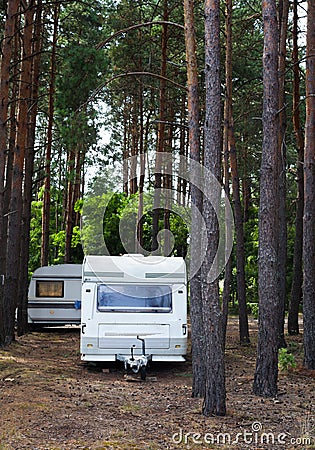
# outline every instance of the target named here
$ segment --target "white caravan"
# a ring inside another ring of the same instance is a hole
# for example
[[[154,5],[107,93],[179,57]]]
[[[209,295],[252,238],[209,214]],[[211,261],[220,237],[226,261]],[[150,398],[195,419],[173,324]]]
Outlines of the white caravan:
[[[86,256],[83,263],[83,273],[81,323],[81,360],[97,362],[121,360],[125,362],[125,366],[130,365],[134,372],[145,370],[148,360],[176,362],[184,361],[187,348],[187,286],[186,267],[183,258],[177,257],[168,257],[133,255],[121,256]]]
[[[80,324],[81,318],[81,309],[82,264],[61,264],[52,266],[44,266],[35,270],[30,281],[28,295],[28,324],[43,326],[52,325]]]

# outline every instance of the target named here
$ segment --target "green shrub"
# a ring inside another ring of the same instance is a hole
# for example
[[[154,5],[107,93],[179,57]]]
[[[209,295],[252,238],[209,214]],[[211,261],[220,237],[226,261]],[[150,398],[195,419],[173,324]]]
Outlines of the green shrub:
[[[259,307],[258,303],[247,303],[248,306],[250,310],[250,312],[255,319],[258,319],[258,315]]]
[[[285,348],[281,348],[280,350],[279,348],[278,359],[278,366],[281,371],[287,371],[292,369],[296,367],[296,361],[294,355],[288,352],[289,351]]]

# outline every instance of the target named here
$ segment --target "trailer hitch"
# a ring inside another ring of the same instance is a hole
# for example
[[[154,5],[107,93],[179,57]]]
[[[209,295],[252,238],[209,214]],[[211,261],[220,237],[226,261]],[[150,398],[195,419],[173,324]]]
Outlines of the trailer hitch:
[[[128,366],[135,373],[141,372],[140,373],[142,381],[146,379],[146,375],[148,363],[151,358],[151,355],[147,356],[145,348],[145,340],[137,336],[137,339],[142,342],[142,355],[138,356],[135,356],[134,352],[136,345],[132,345],[130,350],[132,356],[128,357],[119,354],[116,356],[117,360],[124,362],[125,370],[128,370]]]

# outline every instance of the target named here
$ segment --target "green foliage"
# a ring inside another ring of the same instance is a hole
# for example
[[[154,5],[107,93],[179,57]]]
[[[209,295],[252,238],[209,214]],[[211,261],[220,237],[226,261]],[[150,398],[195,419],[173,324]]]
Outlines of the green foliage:
[[[296,361],[294,355],[288,352],[289,351],[285,348],[280,348],[278,354],[278,365],[280,370],[282,371],[286,371],[291,370],[297,366]]]
[[[119,234],[119,225],[122,211],[129,201],[124,194],[112,193],[99,195],[91,195],[84,200],[82,211],[82,222],[83,224],[81,237],[83,242],[84,250],[86,254],[105,254],[118,255],[125,252]]]
[[[55,264],[62,263],[64,259],[65,251],[65,230],[61,230],[59,231],[51,234],[50,239],[50,244],[53,248],[54,257],[53,258],[52,263]]]
[[[109,193],[100,195],[91,195],[86,198],[82,204],[76,205],[82,215],[83,225],[81,237],[82,237],[85,253],[92,254],[104,254],[117,255],[125,253],[133,253],[136,251],[135,244],[135,235],[139,198],[137,194],[128,197],[124,194],[120,193]],[[187,252],[188,229],[187,225],[181,216],[173,211],[170,216],[170,230],[174,237],[174,243],[173,254],[185,256]],[[152,197],[148,194],[144,194],[144,210],[142,219],[144,240],[143,247],[149,254],[151,252],[152,238]],[[164,223],[162,219],[160,221],[160,230],[164,229]],[[163,239],[161,245],[163,249]]]
[[[36,268],[40,266],[41,239],[42,234],[41,225],[42,201],[33,201],[31,207],[30,237],[30,241],[29,254],[30,252],[29,261],[29,277]]]
[[[258,319],[259,308],[259,304],[257,303],[247,303],[248,309],[249,307],[250,312],[255,319]]]

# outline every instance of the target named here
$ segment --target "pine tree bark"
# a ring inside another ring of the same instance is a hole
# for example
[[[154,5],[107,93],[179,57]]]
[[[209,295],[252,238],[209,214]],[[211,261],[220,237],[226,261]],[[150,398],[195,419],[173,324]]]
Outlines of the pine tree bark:
[[[191,228],[190,255],[190,306],[191,328],[192,358],[193,383],[192,388],[192,397],[203,397],[205,394],[205,346],[203,330],[202,301],[201,290],[201,274],[199,264],[199,257],[201,250],[201,244],[200,237],[201,225],[199,222],[199,216],[202,212],[202,193],[198,187],[198,172],[192,163],[190,171],[191,211],[192,209]],[[200,161],[200,121],[199,102],[198,73],[196,51],[196,39],[194,13],[194,0],[184,0],[185,41],[186,47],[187,74],[188,94],[188,118],[190,159],[196,162],[198,168]]]
[[[136,253],[143,253],[143,217],[144,201],[143,196],[144,192],[145,170],[146,165],[145,162],[145,157],[146,157],[144,144],[145,134],[144,119],[143,96],[143,85],[142,80],[140,80],[139,89],[139,112],[140,128],[139,144],[140,164],[139,187],[139,195],[137,217],[137,221],[136,238],[135,247]]]
[[[278,236],[279,232],[278,205],[279,190],[278,173],[278,110],[279,92],[278,69],[278,26],[276,4],[276,0],[265,0],[263,4],[264,37],[263,74],[264,91],[263,100],[263,138],[260,180],[259,236],[258,284],[259,302],[259,325],[256,366],[253,389],[255,394],[268,397],[277,396],[278,362],[278,334],[279,312]]]
[[[67,177],[68,175],[67,186],[66,204],[65,211],[65,250],[64,263],[71,263],[71,248],[72,232],[74,224],[74,213],[73,209],[74,205],[74,197],[75,175],[76,151],[72,150],[71,149],[68,155],[67,168]]]
[[[137,158],[139,151],[139,141],[138,118],[138,100],[134,98],[133,104],[131,122],[131,155],[130,168],[129,191],[130,195],[134,194],[138,191],[137,168]]]
[[[28,133],[28,108],[31,97],[32,49],[32,43],[34,20],[34,1],[30,0],[28,4],[25,4],[24,19],[24,26],[22,42],[22,52],[21,75],[18,112],[18,124],[14,156],[12,186],[10,205],[10,212],[8,224],[6,282],[4,290],[4,299],[6,304],[8,320],[6,324],[6,343],[10,344],[14,338],[15,310],[17,306],[19,279],[20,273],[16,270],[19,266],[21,247],[23,196],[23,180],[25,157]]]
[[[299,306],[302,301],[302,294],[303,272],[302,262],[303,244],[303,223],[304,201],[304,179],[303,174],[304,152],[304,135],[300,118],[300,73],[298,47],[298,0],[294,0],[293,7],[293,26],[292,37],[293,45],[292,56],[293,78],[293,125],[297,147],[297,190],[296,207],[295,230],[293,265],[293,270],[291,292],[288,316],[288,333],[291,335],[299,334]]]
[[[129,193],[128,185],[129,173],[129,164],[128,157],[129,159],[128,132],[128,124],[129,110],[129,106],[126,99],[124,101],[123,130],[124,130],[123,149],[123,191],[127,196]]]
[[[219,295],[219,286],[218,279],[213,280],[209,279],[210,270],[215,260],[219,238],[219,226],[215,211],[215,205],[211,204],[209,199],[203,198],[203,218],[206,226],[207,236],[207,243],[206,256],[201,268],[203,323],[203,330],[205,341],[205,354],[206,380],[205,393],[202,411],[204,415],[226,415],[225,369],[222,314]],[[220,78],[220,0],[205,0],[205,68],[206,102],[204,137],[205,141],[204,156],[204,165],[219,182],[221,174],[221,99]],[[220,204],[220,192],[214,188],[211,193],[214,203]]]
[[[285,138],[287,125],[286,120],[285,76],[286,72],[286,51],[289,7],[289,0],[281,0],[279,3],[279,23],[280,27],[279,42],[279,130],[278,134],[279,158],[279,248],[278,252],[279,274],[279,299],[280,303],[278,331],[279,337],[279,348],[286,348],[284,328],[287,293],[286,285],[287,265],[287,229],[286,206],[286,183],[287,157],[286,142]]]
[[[17,101],[15,101],[10,103],[10,108],[9,112],[10,118],[8,152],[6,161],[5,184],[4,204],[5,220],[4,232],[7,236],[7,230],[10,207],[10,204],[12,185],[14,153],[17,131],[17,110],[18,108]],[[12,45],[13,49],[12,61],[19,61],[20,59],[21,47],[19,37],[17,31],[20,25],[20,13],[16,17],[16,22],[15,26],[16,32]],[[20,65],[15,62],[13,69],[11,88],[11,98],[18,99],[19,97],[19,81]]]
[[[168,26],[167,22],[168,16],[168,0],[164,0],[163,5],[163,19],[165,22],[162,28],[161,55],[161,70],[160,74],[162,78],[160,84],[159,115],[157,147],[157,151],[155,164],[154,183],[154,199],[152,223],[152,254],[159,253],[159,246],[157,238],[159,229],[159,223],[161,204],[162,173],[162,154],[165,149],[165,122],[167,106],[166,97],[166,84],[167,60],[168,30]]]
[[[38,107],[38,101],[39,79],[41,55],[42,43],[42,1],[38,0],[37,3],[34,30],[32,65],[32,74],[31,107],[29,110],[29,122],[25,168],[25,176],[23,192],[23,213],[22,217],[23,229],[23,235],[21,239],[20,276],[17,318],[17,335],[20,336],[27,332],[28,322],[28,263],[29,257],[30,235],[31,210],[34,160],[35,154],[36,122]]]
[[[315,5],[313,1],[308,0],[307,25],[306,64],[306,113],[305,136],[304,167],[304,216],[303,225],[304,229],[303,246],[303,259],[304,271],[303,294],[303,313],[304,335],[304,366],[308,369],[315,370],[315,142],[314,138],[315,134]]]
[[[168,100],[169,105],[168,112],[168,118],[169,124],[165,136],[165,146],[164,150],[165,154],[164,168],[163,183],[164,211],[164,235],[163,256],[170,256],[172,250],[172,246],[170,228],[170,214],[172,207],[172,155],[173,133],[173,127],[172,122],[175,120],[174,115],[174,108],[172,107],[172,103]]]
[[[187,142],[189,142],[189,138],[187,136],[187,129],[186,120],[187,122],[186,113],[186,92],[182,97],[181,103],[180,116],[180,122],[179,153],[180,157],[179,168],[179,173],[177,181],[177,203],[182,206],[186,205],[187,180],[181,176],[187,171],[187,164],[185,158],[188,156],[186,150],[187,146]],[[189,85],[188,88],[189,91]]]
[[[229,305],[231,298],[232,269],[232,257],[231,254],[225,267],[224,280],[222,299],[223,333],[223,338],[224,346],[226,341],[226,335],[228,319]],[[227,101],[225,101],[224,106],[224,123],[223,146],[224,182],[225,195],[229,200],[230,196],[230,184],[229,161],[228,132],[228,108]],[[228,221],[225,226],[228,227]]]
[[[50,66],[49,95],[48,111],[47,142],[45,160],[45,174],[43,199],[42,216],[42,233],[41,256],[41,266],[47,266],[49,262],[50,220],[50,209],[51,197],[50,193],[51,183],[51,157],[53,138],[54,109],[55,93],[56,65],[56,59],[57,45],[59,21],[59,16],[60,4],[56,3],[54,7],[54,20],[52,42]]]
[[[248,321],[246,298],[245,265],[244,237],[243,220],[243,215],[240,194],[240,188],[236,144],[234,130],[232,103],[232,0],[226,0],[226,60],[225,64],[226,76],[226,104],[227,130],[228,144],[232,183],[232,191],[234,207],[236,242],[236,257],[237,279],[237,295],[239,307],[239,335],[241,344],[246,344],[250,343]]]
[[[7,129],[10,77],[10,63],[12,51],[12,42],[14,34],[15,22],[15,18],[18,10],[19,2],[18,0],[8,2],[7,6],[7,10],[2,47],[0,90],[0,99],[1,103],[0,114],[0,248],[4,249],[6,245],[5,220],[4,217],[4,186],[6,163],[7,135]],[[6,252],[1,250],[0,255],[0,347],[6,343],[6,322],[8,321],[4,304],[4,287],[6,267]]]

